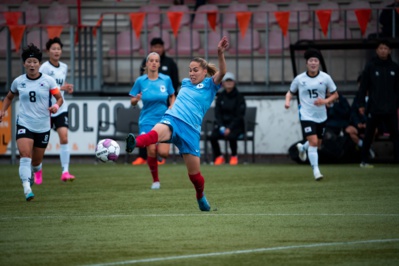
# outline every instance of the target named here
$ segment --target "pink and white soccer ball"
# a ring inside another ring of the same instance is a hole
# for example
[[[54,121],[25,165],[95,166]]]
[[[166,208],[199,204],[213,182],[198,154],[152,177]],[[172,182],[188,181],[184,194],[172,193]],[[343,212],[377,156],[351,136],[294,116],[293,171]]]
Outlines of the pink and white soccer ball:
[[[95,152],[97,158],[101,161],[104,162],[113,162],[117,160],[119,156],[120,152],[120,148],[119,144],[115,141],[111,139],[103,139],[98,142]]]

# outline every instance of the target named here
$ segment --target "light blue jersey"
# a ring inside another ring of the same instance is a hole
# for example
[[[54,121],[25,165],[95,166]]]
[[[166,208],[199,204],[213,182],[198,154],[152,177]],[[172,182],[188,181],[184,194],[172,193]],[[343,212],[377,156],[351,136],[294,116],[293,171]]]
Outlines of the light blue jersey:
[[[159,73],[158,79],[154,80],[149,80],[147,73],[137,78],[129,94],[131,96],[136,97],[137,94],[142,93],[142,97],[143,107],[140,113],[139,123],[140,127],[150,126],[151,128],[160,121],[165,112],[168,108],[168,97],[174,94],[175,91],[173,87],[172,82],[169,76]]]
[[[212,103],[218,90],[220,89],[221,84],[214,84],[212,77],[206,77],[201,83],[197,84],[192,84],[190,79],[186,78],[182,80],[181,88],[172,109],[167,110],[166,114],[170,115],[179,119],[186,123],[192,127],[200,134],[201,129],[202,119]]]

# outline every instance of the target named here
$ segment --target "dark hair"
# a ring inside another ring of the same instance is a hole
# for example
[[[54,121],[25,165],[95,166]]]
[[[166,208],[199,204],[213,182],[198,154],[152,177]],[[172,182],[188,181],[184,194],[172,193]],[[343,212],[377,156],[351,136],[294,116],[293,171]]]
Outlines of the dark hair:
[[[26,47],[22,50],[22,52],[21,57],[24,63],[28,58],[35,58],[39,60],[40,63],[42,59],[42,53],[38,47],[37,47],[32,43],[31,43]]]
[[[321,60],[322,56],[319,50],[318,50],[314,48],[310,48],[306,50],[304,54],[304,58],[307,60],[312,57],[319,58],[317,59]]]
[[[157,38],[153,38],[150,43],[151,46],[159,44],[164,45],[164,40],[163,42],[162,38],[156,37]]]
[[[380,39],[378,42],[377,47],[381,45],[381,44],[384,45],[385,45],[391,49],[392,47],[392,43],[387,39]]]
[[[55,43],[58,43],[61,47],[62,50],[63,46],[63,45],[59,37],[54,37],[56,38],[50,39],[48,40],[46,44],[46,49],[49,50],[51,46]]]

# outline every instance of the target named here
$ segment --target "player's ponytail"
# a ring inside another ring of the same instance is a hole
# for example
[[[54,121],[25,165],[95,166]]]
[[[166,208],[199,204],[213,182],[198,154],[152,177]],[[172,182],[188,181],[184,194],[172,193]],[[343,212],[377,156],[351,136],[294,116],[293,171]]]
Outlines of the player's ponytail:
[[[213,63],[208,63],[205,59],[198,57],[195,58],[190,61],[199,63],[202,68],[207,69],[208,75],[211,76],[215,75],[217,71],[217,69],[216,65],[212,64]]]

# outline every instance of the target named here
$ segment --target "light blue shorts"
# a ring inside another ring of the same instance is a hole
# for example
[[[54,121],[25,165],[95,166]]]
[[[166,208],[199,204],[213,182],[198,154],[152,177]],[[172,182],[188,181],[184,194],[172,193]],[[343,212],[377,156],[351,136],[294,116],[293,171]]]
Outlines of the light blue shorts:
[[[162,118],[160,122],[161,123],[166,125],[170,128],[172,132],[172,136],[168,143],[174,143],[178,148],[180,154],[190,154],[195,156],[200,157],[200,133],[198,132],[192,127],[188,124],[175,117],[165,114]]]

